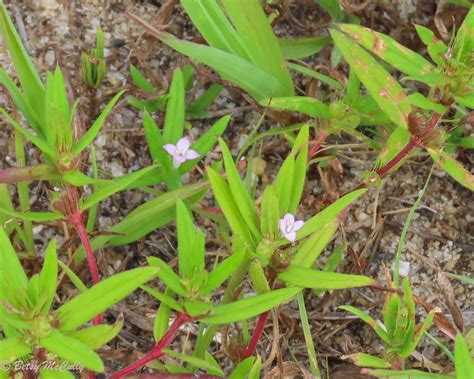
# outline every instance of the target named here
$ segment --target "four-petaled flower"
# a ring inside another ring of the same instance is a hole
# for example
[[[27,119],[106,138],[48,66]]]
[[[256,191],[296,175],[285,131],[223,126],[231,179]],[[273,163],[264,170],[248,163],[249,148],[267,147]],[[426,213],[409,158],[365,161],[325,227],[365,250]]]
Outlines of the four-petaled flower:
[[[190,145],[190,141],[187,137],[183,137],[178,141],[176,145],[166,144],[162,147],[173,157],[173,166],[176,168],[180,166],[183,163],[188,160],[192,160],[200,157],[200,154],[194,150],[189,149]]]
[[[305,222],[301,220],[295,221],[295,217],[292,214],[288,213],[279,221],[280,230],[283,236],[288,240],[292,242],[294,242],[296,238],[296,232],[303,227],[304,223]]]

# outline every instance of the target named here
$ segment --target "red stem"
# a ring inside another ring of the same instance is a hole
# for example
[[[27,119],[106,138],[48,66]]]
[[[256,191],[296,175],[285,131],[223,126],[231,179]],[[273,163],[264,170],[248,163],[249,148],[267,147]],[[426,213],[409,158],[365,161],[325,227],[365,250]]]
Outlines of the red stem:
[[[165,334],[161,339],[152,349],[152,350],[137,361],[116,373],[109,377],[109,379],[118,379],[123,377],[134,372],[142,367],[147,364],[147,363],[160,357],[164,354],[163,350],[173,341],[180,327],[193,319],[185,312],[180,312],[178,316]]]
[[[260,314],[253,334],[249,344],[243,355],[243,360],[253,355],[260,339],[263,333],[268,316],[270,311],[267,311],[261,314]],[[272,290],[275,279],[275,273],[271,272],[269,276],[269,286]]]
[[[97,264],[95,258],[87,233],[86,229],[83,223],[83,215],[81,211],[78,210],[69,216],[69,220],[76,230],[80,238],[86,252],[87,259],[92,279],[93,284],[97,284],[100,280],[100,276],[98,270]],[[102,313],[93,318],[93,325],[97,325],[101,324],[105,314]],[[92,379],[94,377],[89,377]]]
[[[317,153],[324,142],[326,140],[327,136],[324,132],[318,132],[315,136],[314,140],[311,143],[311,147],[308,154],[308,159],[312,159]]]

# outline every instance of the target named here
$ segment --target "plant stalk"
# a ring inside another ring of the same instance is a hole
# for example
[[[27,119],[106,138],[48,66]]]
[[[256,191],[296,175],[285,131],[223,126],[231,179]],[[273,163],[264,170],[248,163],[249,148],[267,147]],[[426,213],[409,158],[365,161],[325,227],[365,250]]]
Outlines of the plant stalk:
[[[180,312],[178,316],[165,334],[161,339],[152,349],[152,350],[137,361],[116,373],[112,375],[109,379],[118,379],[122,377],[132,373],[141,368],[145,365],[151,361],[156,359],[160,357],[164,354],[163,350],[173,341],[180,327],[193,319],[185,312]]]

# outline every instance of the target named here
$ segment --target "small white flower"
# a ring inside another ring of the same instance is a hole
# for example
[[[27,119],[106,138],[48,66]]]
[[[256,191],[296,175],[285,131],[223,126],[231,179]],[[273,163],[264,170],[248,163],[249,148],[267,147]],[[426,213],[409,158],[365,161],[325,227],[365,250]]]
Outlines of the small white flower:
[[[190,141],[187,137],[183,137],[178,141],[176,145],[166,144],[162,147],[173,157],[173,166],[176,168],[180,166],[183,163],[188,160],[192,160],[200,157],[200,154],[194,150],[189,149],[190,145]]]
[[[279,221],[280,230],[283,236],[288,240],[292,242],[294,242],[296,238],[296,232],[303,227],[304,223],[305,222],[301,220],[295,221],[295,217],[292,214],[288,213]]]

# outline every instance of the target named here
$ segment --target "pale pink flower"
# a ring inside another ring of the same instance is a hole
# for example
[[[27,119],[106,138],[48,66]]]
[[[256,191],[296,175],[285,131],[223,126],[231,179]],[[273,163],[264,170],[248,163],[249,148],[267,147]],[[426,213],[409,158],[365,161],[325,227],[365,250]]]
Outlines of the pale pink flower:
[[[294,242],[296,238],[296,232],[303,227],[304,223],[305,222],[301,220],[295,221],[295,217],[292,214],[288,213],[281,219],[280,218],[279,224],[280,230],[283,236],[288,240],[292,242]]]
[[[194,150],[189,149],[190,145],[190,141],[187,137],[183,137],[178,141],[176,145],[166,144],[162,147],[173,157],[173,166],[176,168],[180,166],[183,163],[188,160],[192,160],[200,157],[200,154]]]

